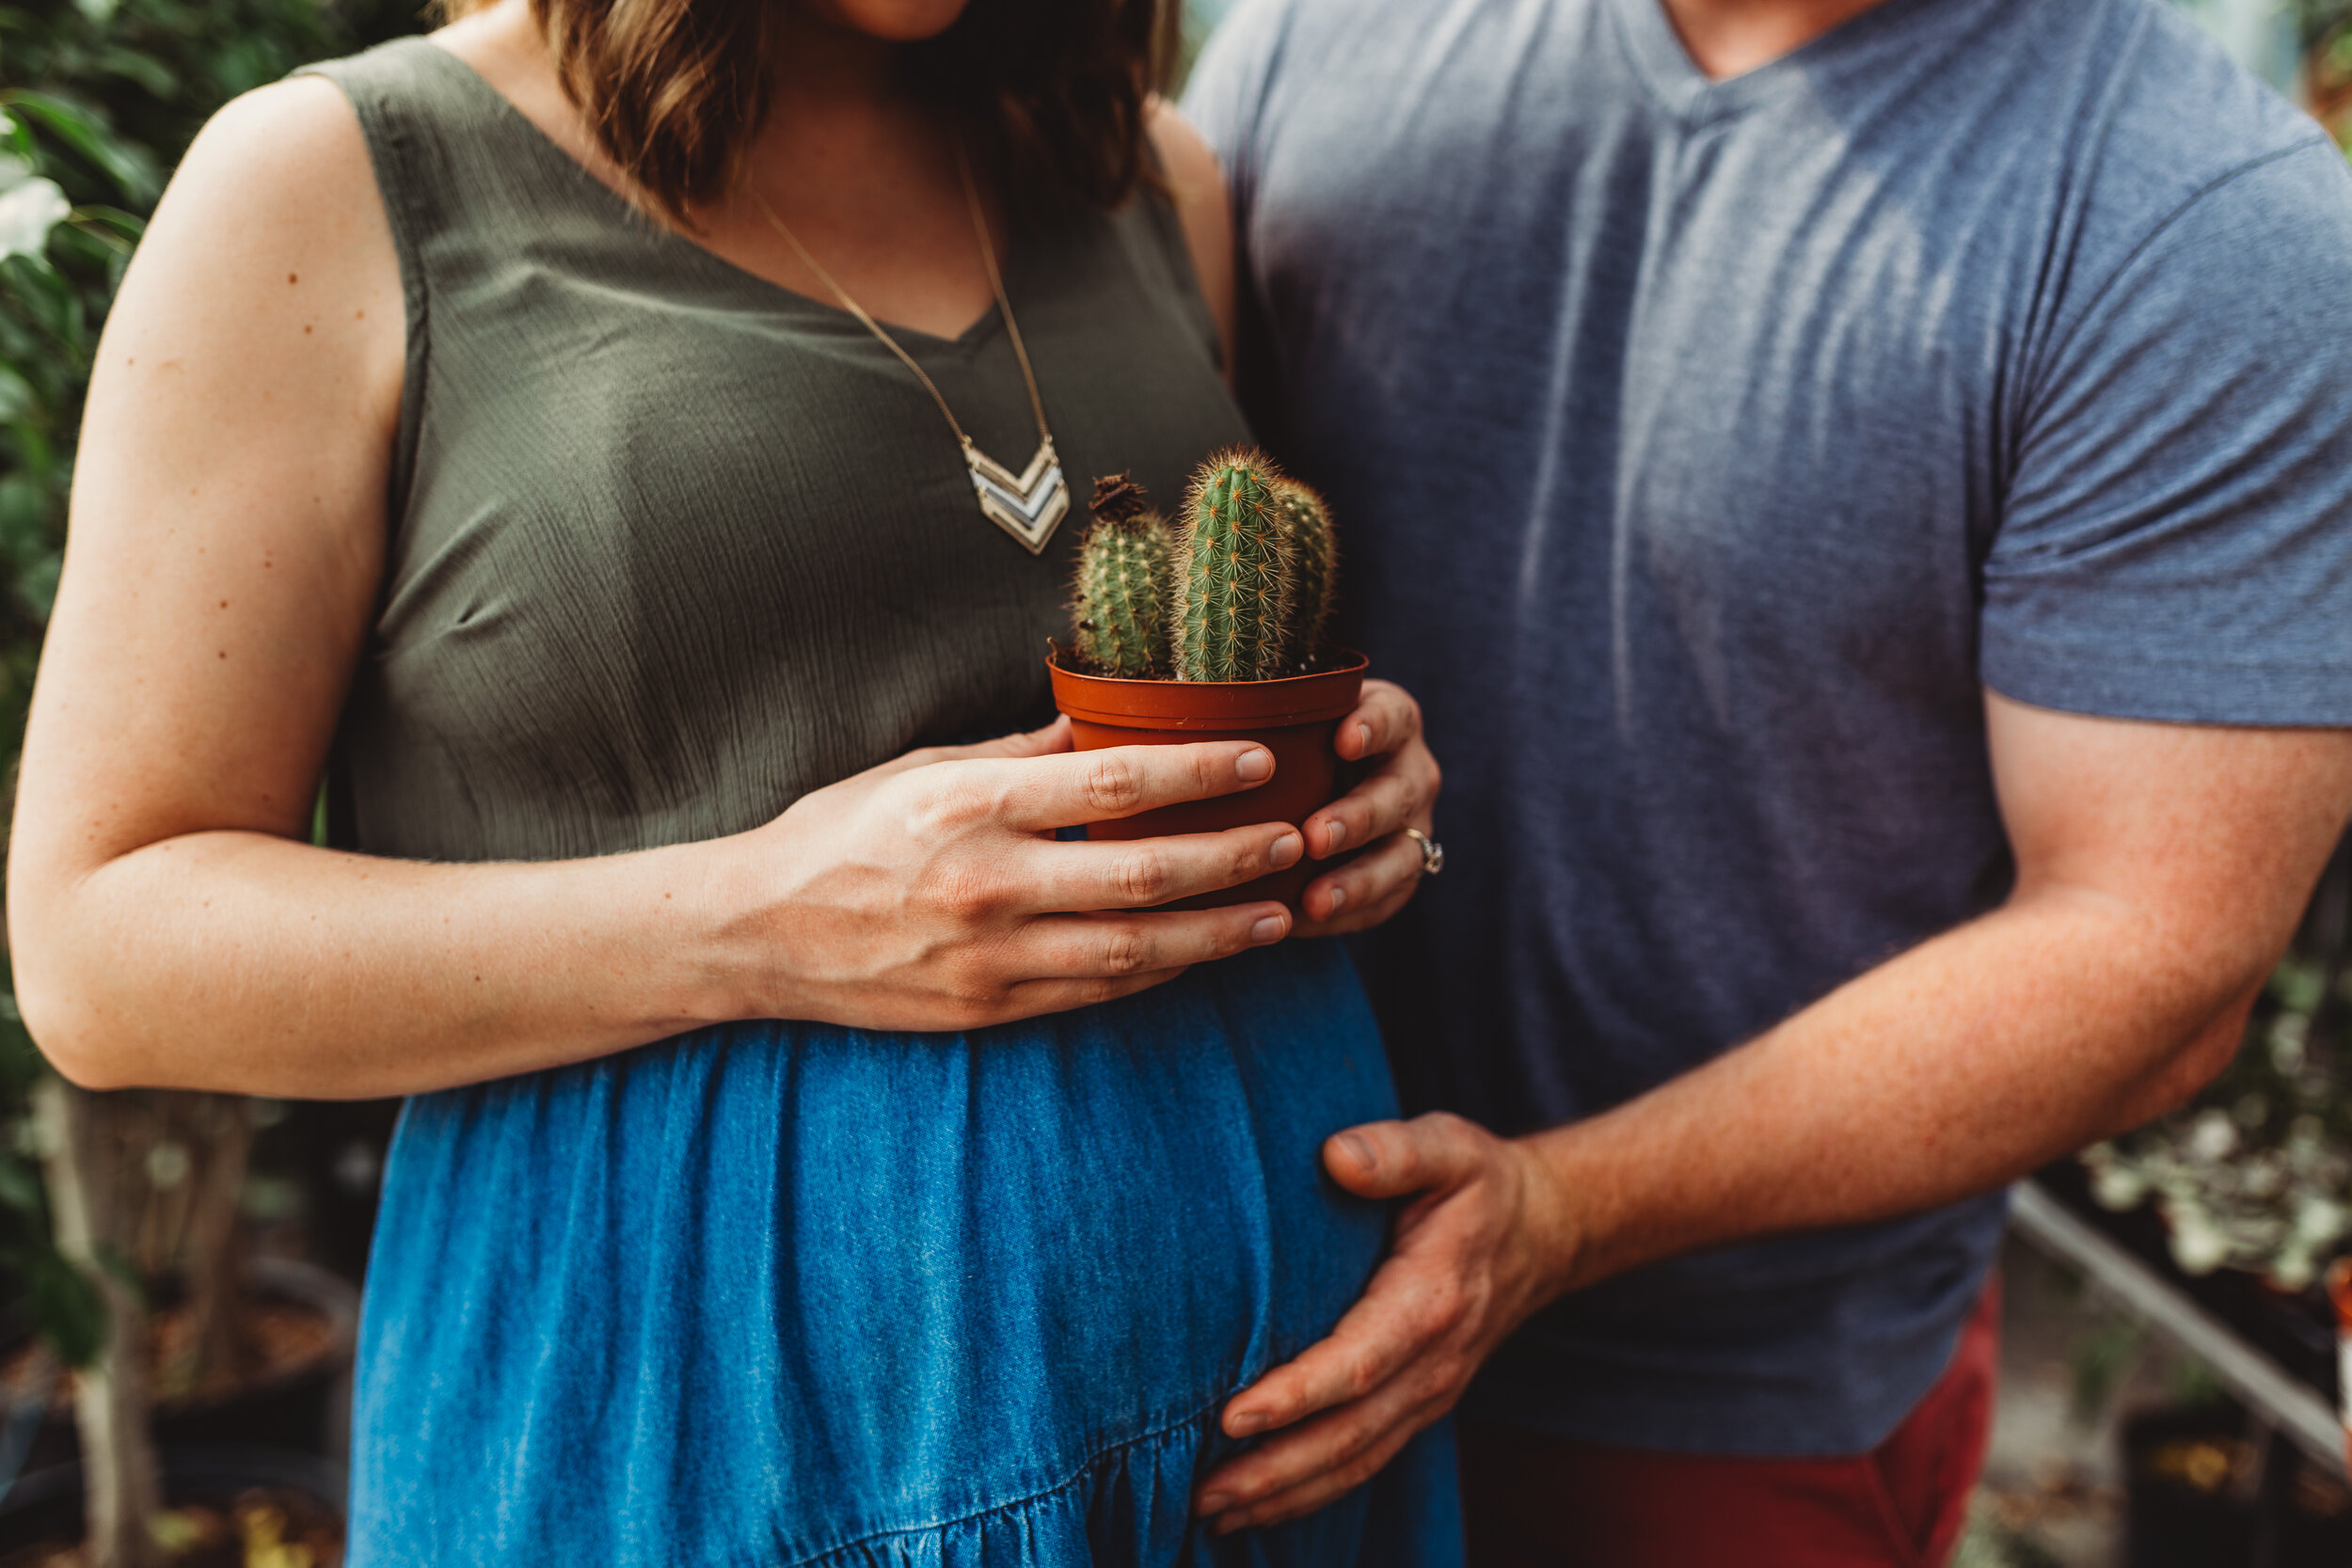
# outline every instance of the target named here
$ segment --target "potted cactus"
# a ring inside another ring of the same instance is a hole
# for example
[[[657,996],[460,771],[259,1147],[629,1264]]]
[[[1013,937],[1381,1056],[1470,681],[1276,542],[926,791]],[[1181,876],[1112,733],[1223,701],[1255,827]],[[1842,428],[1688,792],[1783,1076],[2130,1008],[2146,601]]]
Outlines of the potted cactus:
[[[1276,775],[1258,789],[1089,825],[1089,838],[1122,839],[1217,831],[1267,820],[1301,821],[1339,793],[1333,731],[1359,699],[1366,662],[1359,654],[1327,645],[1337,553],[1323,499],[1253,450],[1230,450],[1213,455],[1196,474],[1181,523],[1172,525],[1152,509],[1141,489],[1121,476],[1097,482],[1091,528],[1081,542],[1073,600],[1073,640],[1048,660],[1057,707],[1072,720],[1076,749],[1190,742],[1219,736],[1253,739],[1274,753]],[[1218,905],[1269,897],[1295,906],[1317,866],[1305,860],[1286,870],[1184,905]]]

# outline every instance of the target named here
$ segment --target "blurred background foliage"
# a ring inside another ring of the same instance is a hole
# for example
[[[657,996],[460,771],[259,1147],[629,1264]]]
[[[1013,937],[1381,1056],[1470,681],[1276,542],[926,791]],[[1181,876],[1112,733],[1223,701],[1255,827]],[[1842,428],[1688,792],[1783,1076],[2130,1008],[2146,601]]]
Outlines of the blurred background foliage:
[[[10,785],[45,621],[56,588],[78,427],[93,349],[119,280],[171,168],[207,119],[226,102],[310,61],[350,52],[425,25],[418,0],[38,0],[30,6],[0,6],[0,774]],[[94,1347],[99,1321],[89,1286],[53,1248],[26,1092],[45,1069],[21,1024],[0,959],[0,1267],[29,1298],[34,1321],[69,1363],[81,1363]],[[0,789],[0,835],[8,795]]]

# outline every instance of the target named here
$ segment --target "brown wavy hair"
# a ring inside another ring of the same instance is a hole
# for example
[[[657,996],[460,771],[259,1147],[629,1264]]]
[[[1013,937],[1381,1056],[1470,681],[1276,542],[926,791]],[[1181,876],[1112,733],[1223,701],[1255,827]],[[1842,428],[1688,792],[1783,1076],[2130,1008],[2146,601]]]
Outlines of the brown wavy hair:
[[[1008,198],[1020,208],[1061,198],[1101,208],[1115,207],[1156,176],[1145,150],[1145,106],[1150,94],[1164,86],[1177,55],[1181,0],[972,0],[954,24],[936,38],[905,46],[909,72],[991,148],[1005,173]],[[728,194],[769,108],[771,26],[787,0],[531,0],[532,11],[554,55],[560,81],[608,156],[628,175],[642,201],[660,216],[692,230],[695,211]],[[440,0],[443,15],[463,14],[489,0]]]

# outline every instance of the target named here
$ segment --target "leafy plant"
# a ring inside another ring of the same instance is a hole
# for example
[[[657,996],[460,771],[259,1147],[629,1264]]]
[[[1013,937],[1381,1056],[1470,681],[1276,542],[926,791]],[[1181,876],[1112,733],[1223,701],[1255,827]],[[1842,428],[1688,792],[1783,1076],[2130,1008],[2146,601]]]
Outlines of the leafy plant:
[[[412,0],[46,0],[29,10],[0,7],[0,743],[10,786],[45,624],[56,594],[82,406],[98,334],[166,176],[207,118],[230,98],[281,77],[294,67],[416,27]],[[101,1568],[134,1568],[158,1560],[158,1499],[147,1419],[143,1282],[162,1270],[179,1274],[188,1290],[198,1355],[211,1365],[238,1356],[232,1246],[236,1204],[255,1120],[246,1101],[192,1094],[89,1095],[51,1077],[18,1017],[11,989],[0,989],[0,1265],[22,1288],[36,1329],[56,1360],[84,1370],[74,1398],[91,1476],[88,1558]],[[0,1465],[10,1477],[24,1450],[13,1429],[0,1444]],[[199,1375],[192,1362],[160,1369],[166,1387]]]

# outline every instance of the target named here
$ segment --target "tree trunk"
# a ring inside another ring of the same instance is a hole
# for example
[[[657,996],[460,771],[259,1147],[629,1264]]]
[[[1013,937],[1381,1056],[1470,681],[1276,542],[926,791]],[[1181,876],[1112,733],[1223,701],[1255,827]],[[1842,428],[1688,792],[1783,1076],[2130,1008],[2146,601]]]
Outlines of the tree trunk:
[[[254,1132],[247,1102],[239,1097],[207,1095],[186,1097],[180,1120],[194,1154],[194,1184],[182,1255],[191,1327],[188,1342],[194,1364],[185,1370],[190,1387],[200,1386],[215,1371],[241,1378],[253,1370],[241,1312],[244,1298],[238,1219]]]
[[[38,1113],[46,1126],[46,1173],[57,1248],[91,1277],[106,1306],[107,1328],[97,1360],[77,1378],[76,1407],[87,1497],[85,1560],[93,1568],[159,1568],[165,1560],[149,1526],[161,1505],[159,1467],[149,1426],[145,1310],[138,1292],[104,1260],[122,1256],[112,1231],[125,1182],[145,1177],[125,1168],[144,1145],[138,1130],[147,1118],[130,1096],[97,1095],[52,1078],[35,1087]]]

